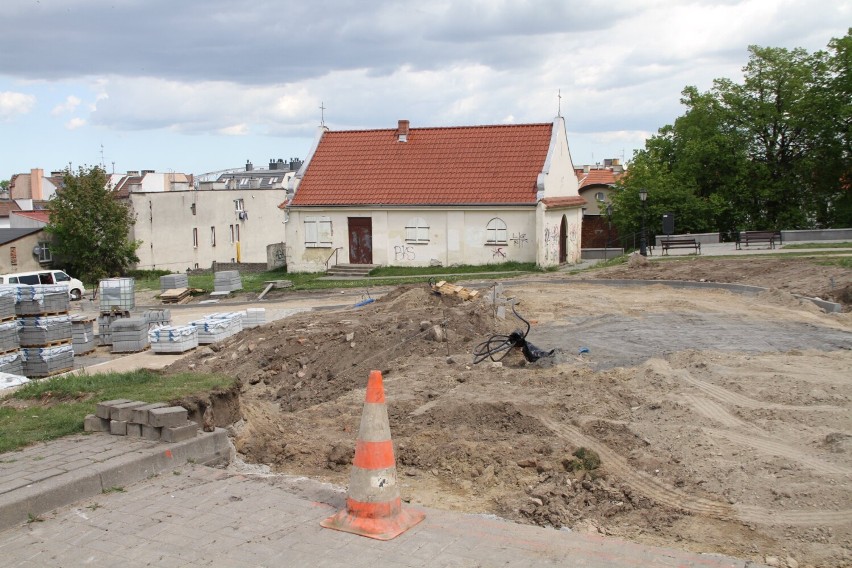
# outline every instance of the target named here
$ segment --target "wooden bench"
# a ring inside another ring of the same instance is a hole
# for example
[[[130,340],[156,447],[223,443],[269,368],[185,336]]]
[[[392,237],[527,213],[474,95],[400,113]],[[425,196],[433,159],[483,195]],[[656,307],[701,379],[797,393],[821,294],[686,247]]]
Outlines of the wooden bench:
[[[701,248],[701,243],[694,238],[676,237],[678,238],[664,238],[660,240],[660,242],[664,255],[668,254],[668,249],[681,248],[693,248],[696,254],[700,254]]]
[[[780,244],[782,244],[782,237],[780,231],[746,231],[739,233],[736,243],[736,249],[741,250],[741,245],[749,246],[752,244],[768,244],[770,248],[774,249],[776,241]]]

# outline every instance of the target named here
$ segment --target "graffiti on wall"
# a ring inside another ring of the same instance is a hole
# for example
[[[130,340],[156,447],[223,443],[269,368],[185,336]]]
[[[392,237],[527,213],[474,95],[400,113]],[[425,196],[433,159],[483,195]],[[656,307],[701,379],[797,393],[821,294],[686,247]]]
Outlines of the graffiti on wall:
[[[492,250],[492,258],[500,258],[505,259],[506,257],[506,253],[499,247]]]
[[[559,224],[555,224],[550,227],[545,227],[544,238],[544,254],[545,262],[550,263],[559,263],[559,239],[560,233],[559,228]]]
[[[579,229],[578,225],[574,224],[570,224],[568,228],[568,238],[569,242],[575,245],[579,242]]]
[[[522,247],[528,243],[527,235],[523,233],[517,234],[513,233],[511,238],[509,239],[512,244],[517,247]]]
[[[416,260],[415,248],[412,246],[396,245],[398,246],[394,246],[394,260],[398,262],[407,261],[412,261]]]

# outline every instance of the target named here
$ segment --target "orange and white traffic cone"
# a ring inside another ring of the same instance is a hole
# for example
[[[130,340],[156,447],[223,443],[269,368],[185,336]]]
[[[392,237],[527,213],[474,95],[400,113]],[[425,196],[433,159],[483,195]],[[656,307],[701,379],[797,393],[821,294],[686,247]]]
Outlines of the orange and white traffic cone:
[[[381,371],[374,370],[370,373],[351,475],[348,495],[345,509],[321,522],[321,526],[381,540],[393,539],[421,521],[426,515],[422,512],[402,509],[398,487],[394,453],[386,406]]]

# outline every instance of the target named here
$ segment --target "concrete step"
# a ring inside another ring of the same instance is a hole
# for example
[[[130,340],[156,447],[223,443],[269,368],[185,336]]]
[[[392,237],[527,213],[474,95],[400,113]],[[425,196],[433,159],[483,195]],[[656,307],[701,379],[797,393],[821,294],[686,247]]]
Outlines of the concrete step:
[[[360,277],[366,277],[372,269],[376,268],[380,265],[370,264],[338,264],[328,269],[327,274],[329,276],[344,277],[351,277],[355,278]]]

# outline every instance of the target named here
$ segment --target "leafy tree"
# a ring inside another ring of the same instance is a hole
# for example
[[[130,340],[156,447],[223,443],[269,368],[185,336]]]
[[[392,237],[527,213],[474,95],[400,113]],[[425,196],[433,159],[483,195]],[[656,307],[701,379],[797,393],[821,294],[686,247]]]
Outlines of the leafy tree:
[[[831,41],[828,52],[809,54],[800,48],[792,50],[751,46],[741,84],[728,79],[715,79],[713,88],[704,94],[694,87],[684,88],[681,101],[687,112],[647,141],[644,149],[636,152],[628,174],[620,180],[626,196],[615,200],[615,221],[624,235],[635,229],[638,216],[638,188],[648,189],[648,217],[652,230],[659,226],[661,210],[676,212],[676,232],[732,231],[736,229],[788,229],[852,225],[852,153],[849,146],[852,139],[852,35],[848,35]],[[620,202],[631,210],[618,211]]]
[[[117,200],[106,185],[108,177],[102,168],[96,166],[89,168],[80,167],[75,175],[69,168],[64,174],[64,188],[53,197],[48,205],[51,215],[45,231],[52,235],[51,251],[67,270],[90,283],[105,277],[118,276],[124,273],[130,265],[139,260],[135,253],[141,242],[129,240],[129,231],[134,223],[131,212],[127,206]]]
[[[10,180],[0,180],[0,190],[4,191],[8,190],[10,184]]]

